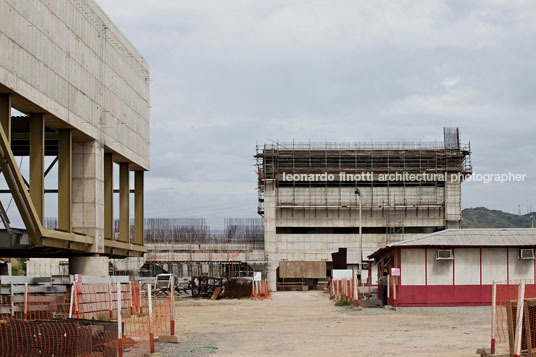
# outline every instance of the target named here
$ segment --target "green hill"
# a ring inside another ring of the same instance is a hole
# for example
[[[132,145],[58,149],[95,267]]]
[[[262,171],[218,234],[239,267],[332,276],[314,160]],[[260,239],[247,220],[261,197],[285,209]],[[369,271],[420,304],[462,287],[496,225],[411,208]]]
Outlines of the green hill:
[[[530,220],[530,216],[532,215],[536,216],[534,212],[523,215],[519,215],[508,213],[498,210],[490,210],[484,207],[479,207],[477,208],[470,208],[462,210],[462,228],[530,228],[531,225]]]

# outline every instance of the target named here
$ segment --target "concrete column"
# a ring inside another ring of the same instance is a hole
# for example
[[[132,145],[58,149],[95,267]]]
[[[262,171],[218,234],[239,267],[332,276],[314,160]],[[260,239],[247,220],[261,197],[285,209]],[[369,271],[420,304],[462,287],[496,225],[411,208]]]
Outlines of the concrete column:
[[[45,133],[44,118],[42,113],[30,114],[30,166],[29,170],[30,178],[30,196],[41,224],[44,224],[44,144],[45,142],[44,137]]]
[[[72,181],[73,191],[73,231],[83,233],[95,239],[95,243],[91,246],[89,251],[95,253],[104,253],[104,148],[102,144],[96,141],[73,141],[73,177]]]
[[[129,208],[130,182],[130,178],[129,163],[120,163],[120,172],[119,193],[120,197],[119,200],[120,205],[119,209],[120,213],[119,222],[119,240],[123,242],[130,242],[130,227]]]
[[[86,256],[81,256],[79,257],[73,257],[69,258],[69,274],[78,274],[94,276],[109,276],[109,265],[108,267],[109,257],[93,256],[88,257]]]
[[[445,229],[453,229],[461,228],[461,182],[451,182],[448,179],[445,183]]]
[[[107,239],[114,239],[113,216],[113,165],[112,154],[104,154],[104,237]]]
[[[264,216],[264,223],[265,251],[267,262],[267,279],[272,290],[276,290],[276,271],[279,266],[279,256],[277,251],[276,236],[276,226],[277,220],[276,215],[277,211],[276,204],[276,192],[273,187],[273,183],[267,182],[265,189]]]
[[[135,199],[134,197],[135,205],[134,238],[134,243],[136,244],[143,245],[144,241],[144,171],[135,171]]]
[[[0,94],[0,124],[2,127],[9,143],[11,140],[11,94]]]
[[[72,232],[72,134],[70,129],[60,129],[58,132],[58,229],[68,232]]]

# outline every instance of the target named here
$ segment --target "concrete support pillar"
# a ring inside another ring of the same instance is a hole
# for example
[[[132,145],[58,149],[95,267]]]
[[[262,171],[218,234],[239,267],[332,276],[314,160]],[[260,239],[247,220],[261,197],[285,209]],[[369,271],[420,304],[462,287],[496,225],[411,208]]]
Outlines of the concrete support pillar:
[[[134,243],[136,244],[143,245],[144,241],[144,171],[135,171],[135,195],[134,200],[135,208],[134,231]]]
[[[73,202],[72,206],[73,218],[73,231],[83,233],[95,239],[89,251],[95,253],[104,253],[104,148],[102,144],[96,141],[73,141],[73,177],[72,181],[73,193]]]
[[[79,257],[73,257],[69,258],[69,274],[78,274],[94,276],[109,276],[109,267],[108,263],[109,261],[108,257],[96,256],[81,256]]]
[[[267,279],[272,290],[276,290],[276,272],[279,265],[279,255],[277,249],[276,238],[277,240],[276,231],[277,219],[276,215],[277,209],[275,204],[276,202],[276,192],[273,186],[273,183],[266,183],[265,190],[264,222],[265,238],[265,251],[267,262]]]
[[[0,94],[0,123],[8,141],[11,142],[11,94]]]
[[[130,242],[130,226],[129,209],[130,182],[130,178],[129,163],[120,163],[119,192],[119,205],[120,203],[119,211],[120,215],[119,220],[119,240],[123,242]]]
[[[104,235],[105,239],[114,239],[113,214],[113,165],[112,154],[104,154]]]
[[[445,229],[456,229],[461,228],[461,182],[452,182],[450,180],[446,180],[444,189],[445,191]]]
[[[30,179],[30,196],[41,224],[44,224],[44,154],[45,134],[44,117],[42,113],[30,114],[30,160],[29,158],[30,165],[29,169]]]
[[[70,129],[60,129],[58,132],[58,229],[68,232],[72,232],[72,134]]]

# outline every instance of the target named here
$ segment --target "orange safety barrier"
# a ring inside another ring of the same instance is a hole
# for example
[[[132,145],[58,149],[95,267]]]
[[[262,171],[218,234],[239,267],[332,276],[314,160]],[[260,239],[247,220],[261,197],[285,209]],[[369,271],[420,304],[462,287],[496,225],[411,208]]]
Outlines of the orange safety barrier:
[[[0,295],[0,320],[8,321],[0,325],[0,351],[5,351],[8,346],[18,345],[18,341],[32,340],[27,345],[40,346],[36,351],[45,351],[43,355],[92,355],[99,351],[105,356],[129,355],[136,356],[154,352],[154,336],[175,334],[174,308],[175,298],[173,291],[166,293],[152,290],[150,285],[134,282],[127,283],[85,284],[74,283],[62,293],[47,294],[30,292],[26,286],[24,294]],[[78,346],[90,346],[93,350],[83,351],[79,348],[66,354],[62,348],[70,344]],[[87,332],[87,329],[100,324],[108,324],[103,333]],[[11,355],[34,355],[21,350]],[[36,327],[41,333],[35,333]],[[43,327],[40,331],[39,324]],[[35,336],[40,336],[36,341]]]
[[[353,302],[357,308],[359,305],[358,294],[359,296],[358,285],[358,281],[351,279],[340,279],[331,281],[330,292],[332,298],[338,300],[343,300],[349,302]]]
[[[258,280],[252,282],[252,291],[251,298],[258,299],[269,299],[271,298],[270,293],[270,289],[269,284],[267,280]]]
[[[491,343],[492,353],[509,353],[514,356],[529,355],[536,353],[536,285],[533,280],[512,281],[499,283],[494,282],[491,288],[492,300]]]

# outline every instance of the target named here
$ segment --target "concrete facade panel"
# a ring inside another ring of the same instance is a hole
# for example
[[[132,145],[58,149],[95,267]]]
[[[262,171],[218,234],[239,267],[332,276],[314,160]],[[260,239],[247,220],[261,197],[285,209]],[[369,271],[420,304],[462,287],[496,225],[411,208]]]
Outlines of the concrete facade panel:
[[[0,13],[5,14],[0,25],[0,44],[2,48],[0,59],[0,83],[62,121],[90,137],[101,142],[115,152],[145,169],[149,168],[149,67],[143,58],[120,32],[93,0],[44,1],[40,0],[17,1],[13,0],[0,0]]]

